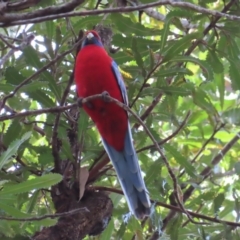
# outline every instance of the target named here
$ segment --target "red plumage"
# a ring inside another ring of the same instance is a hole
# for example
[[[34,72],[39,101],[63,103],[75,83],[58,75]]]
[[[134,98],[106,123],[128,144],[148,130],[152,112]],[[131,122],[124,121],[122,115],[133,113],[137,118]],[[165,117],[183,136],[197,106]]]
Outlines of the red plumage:
[[[75,77],[78,95],[84,98],[93,95],[102,93],[106,90],[110,95],[110,96],[122,102],[123,100],[121,92],[111,68],[112,58],[109,57],[104,49],[94,45],[90,45],[84,47],[79,53],[76,60],[75,73]],[[123,150],[124,143],[124,139],[127,129],[127,124],[128,120],[126,111],[113,103],[106,104],[102,99],[92,100],[91,104],[84,104],[84,109],[95,123],[102,137],[112,146],[119,151]]]

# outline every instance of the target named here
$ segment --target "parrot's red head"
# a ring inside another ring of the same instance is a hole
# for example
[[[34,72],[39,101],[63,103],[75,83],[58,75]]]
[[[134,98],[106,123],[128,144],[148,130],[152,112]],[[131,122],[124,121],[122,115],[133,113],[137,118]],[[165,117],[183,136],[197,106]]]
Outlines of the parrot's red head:
[[[102,47],[103,47],[103,45],[100,37],[96,31],[92,30],[88,31],[87,31],[85,35],[85,38],[82,44],[82,48],[88,45],[94,44],[99,46]]]

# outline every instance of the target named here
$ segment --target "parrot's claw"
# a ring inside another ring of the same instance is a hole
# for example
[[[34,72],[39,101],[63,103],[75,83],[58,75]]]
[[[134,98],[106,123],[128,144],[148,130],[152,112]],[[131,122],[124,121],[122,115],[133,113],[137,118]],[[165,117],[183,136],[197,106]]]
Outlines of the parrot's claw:
[[[79,97],[77,100],[78,107],[81,108],[83,107],[83,101],[82,103],[83,99],[82,97]]]
[[[102,98],[104,102],[110,102],[109,96],[110,97],[109,93],[107,91],[103,91],[105,92],[102,92]]]

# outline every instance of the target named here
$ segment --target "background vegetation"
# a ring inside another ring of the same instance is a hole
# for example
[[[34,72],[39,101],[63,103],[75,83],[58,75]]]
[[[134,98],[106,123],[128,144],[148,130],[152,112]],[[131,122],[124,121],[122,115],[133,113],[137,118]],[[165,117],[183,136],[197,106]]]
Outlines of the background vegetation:
[[[240,6],[238,0],[188,0],[183,2],[170,0],[155,1],[143,0],[88,1],[78,0],[67,1],[57,0],[0,1],[0,47],[1,51],[0,66],[0,152],[0,239],[7,239],[96,239],[157,239],[188,240],[240,239],[239,225],[240,215],[239,195],[240,153],[239,147],[240,125],[239,93],[240,87]],[[76,104],[76,92],[72,75],[75,59],[84,30],[97,28],[107,50],[119,65],[126,82],[131,110],[144,121],[144,126],[132,114],[130,119],[133,130],[133,136],[147,187],[153,204],[151,217],[140,222],[133,218],[127,219],[128,208],[117,181],[115,173],[105,153],[95,126]],[[147,127],[161,149],[156,147],[143,127]]]

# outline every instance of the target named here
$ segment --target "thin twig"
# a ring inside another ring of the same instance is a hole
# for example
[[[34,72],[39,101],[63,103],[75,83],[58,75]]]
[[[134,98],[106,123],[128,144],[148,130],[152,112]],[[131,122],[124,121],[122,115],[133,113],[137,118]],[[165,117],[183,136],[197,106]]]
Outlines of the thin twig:
[[[15,113],[17,114],[12,114],[8,115],[0,116],[0,122],[3,121],[11,119],[19,118],[20,117],[35,116],[47,113],[57,113],[65,111],[77,106],[77,103],[76,103],[61,107],[60,106],[51,108],[40,109],[36,110],[30,110],[25,112]]]
[[[156,70],[159,66],[160,68],[161,62],[162,64],[162,59],[160,59],[157,63],[151,70],[147,75],[144,80],[142,85],[138,92],[137,96],[136,96],[130,105],[130,107],[132,107],[138,99],[140,95],[144,88],[144,87],[148,80]]]
[[[102,160],[95,166],[90,170],[89,175],[88,181],[90,182],[94,182],[92,181],[96,180],[96,176],[98,176],[102,168],[109,163],[110,160],[107,154],[104,151],[104,155],[100,154],[102,155],[100,155],[102,159],[103,156],[103,160]]]
[[[37,132],[43,136],[45,136],[45,134],[44,130],[36,125],[37,123],[41,123],[49,126],[54,126],[51,124],[49,124],[43,121],[31,121],[23,120],[22,122],[26,125],[34,124],[33,129]],[[10,107],[5,104],[4,108],[6,112],[10,112],[12,114],[16,114],[17,112]],[[0,101],[0,106],[2,102],[3,101]]]
[[[58,145],[58,128],[60,120],[61,112],[59,112],[56,117],[53,129],[52,138],[52,154],[54,158],[54,169],[58,174],[60,171],[60,161]],[[69,80],[67,87],[66,87],[61,100],[60,105],[61,106],[63,106],[65,102],[71,86],[73,82],[74,78],[74,74],[72,73]],[[80,41],[78,41],[77,44],[73,45],[75,46],[74,49],[77,47],[78,47]]]
[[[223,128],[225,124],[223,123],[222,123],[217,127],[215,128],[211,136],[207,139],[194,157],[191,161],[191,164],[195,163],[196,160],[199,156],[205,149],[208,144],[212,141],[217,132]],[[182,176],[185,172],[185,170],[184,170],[179,174],[178,178],[182,177]]]
[[[166,138],[158,142],[159,147],[161,145],[162,145],[167,142],[178,134],[182,129],[185,125],[187,121],[187,120],[189,117],[191,112],[189,111],[182,122],[176,130],[170,135]],[[149,145],[137,150],[137,153],[147,150],[154,148],[156,146],[153,144],[151,145]]]
[[[212,168],[220,162],[226,154],[231,148],[240,138],[240,132],[238,132],[223,148],[212,160],[210,166],[208,166],[204,169],[202,171],[200,174],[202,176],[201,180],[196,184],[198,184],[202,183],[207,177],[209,177],[212,171]],[[183,198],[184,203],[191,195],[195,188],[192,186],[190,186],[184,193]]]
[[[0,216],[1,221],[2,220],[15,221],[22,221],[20,222],[27,221],[39,221],[48,218],[54,218],[63,217],[76,214],[80,212],[88,212],[90,211],[86,208],[77,208],[79,209],[75,209],[68,212],[58,213],[52,214],[48,214],[38,217],[21,218],[17,218],[11,217]]]
[[[10,46],[11,48],[7,54],[3,56],[0,60],[0,67],[4,65],[7,60],[17,51],[19,50],[23,50],[27,45],[29,45],[34,38],[34,35],[32,34],[30,34],[26,36],[23,40],[21,44],[17,47],[12,46],[12,45]],[[2,36],[1,35],[1,38],[6,44],[7,40],[6,42]],[[9,47],[9,42],[8,45]],[[1,107],[0,110],[1,112]]]
[[[21,50],[21,47],[20,46],[16,46],[10,43],[5,39],[7,37],[2,34],[0,34],[0,38],[7,46],[7,47],[17,51],[17,50]]]
[[[216,218],[217,217],[211,217],[201,214],[187,210],[188,214],[195,218],[203,219],[208,221],[211,222],[224,224],[232,226],[240,227],[240,223],[228,221],[221,220]],[[92,186],[91,189],[108,192],[112,192],[123,195],[123,194],[122,190],[114,188],[107,187],[101,186]],[[170,209],[177,212],[183,212],[182,209],[176,206],[160,202],[157,202],[153,200],[151,200],[151,202],[157,205],[165,208]]]

